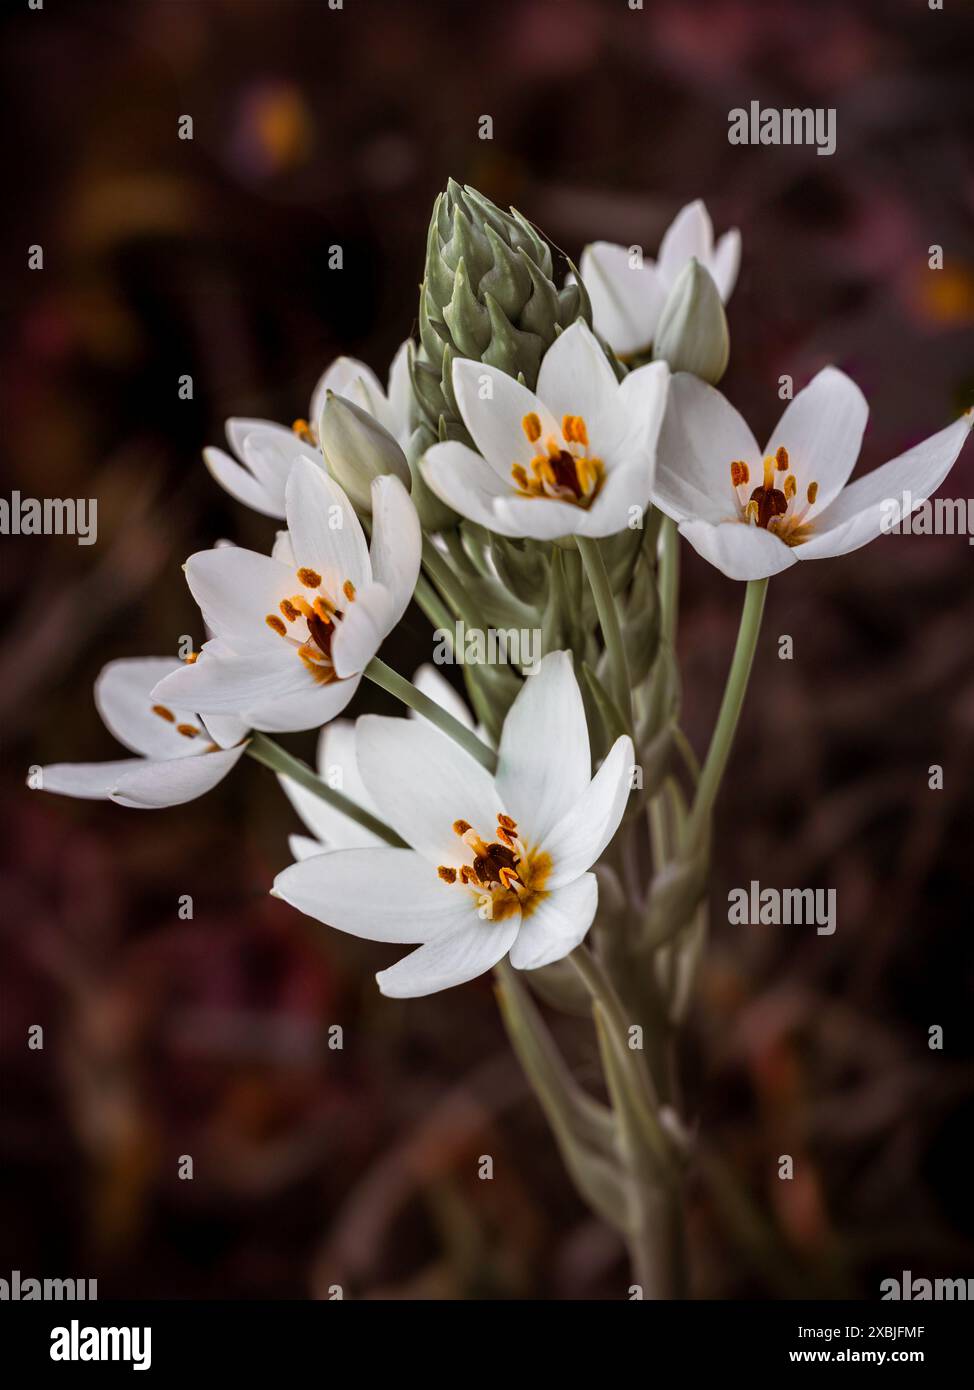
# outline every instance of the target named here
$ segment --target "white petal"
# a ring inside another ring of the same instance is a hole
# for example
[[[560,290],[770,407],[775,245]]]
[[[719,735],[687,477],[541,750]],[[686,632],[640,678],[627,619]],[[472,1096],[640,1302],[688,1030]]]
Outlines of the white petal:
[[[129,759],[88,764],[82,763],[64,763],[45,766],[40,769],[40,790],[55,794],[87,799],[108,799],[120,776],[141,766],[144,758]]]
[[[519,916],[513,916],[501,923],[494,924],[477,920],[425,944],[390,968],[377,974],[376,978],[382,993],[388,997],[401,998],[420,997],[467,982],[491,969],[507,952],[517,935]]]
[[[284,491],[290,468],[298,458],[308,453],[312,448],[293,431],[280,425],[265,421],[246,419],[227,420],[227,435],[237,456],[251,471],[275,506],[274,515],[280,516],[284,501]]]
[[[467,728],[473,730],[475,726],[473,717],[466,703],[449,682],[433,665],[426,663],[418,668],[413,677],[413,685],[440,706]],[[410,717],[419,719],[423,716],[410,709]]]
[[[490,524],[492,530],[501,535],[542,540],[552,540],[575,534],[597,534],[591,527],[596,526],[600,535],[612,534],[614,529],[622,529],[615,523],[618,519],[613,511],[611,517],[600,509],[594,520],[586,521],[587,511],[571,503],[549,498],[527,498],[512,495],[498,500],[494,505],[493,520]],[[588,510],[593,511],[596,503]]]
[[[641,459],[637,458],[626,465],[617,464],[608,471],[603,485],[595,499],[586,510],[578,509],[578,517],[575,523],[575,533],[595,538],[614,535],[630,526],[633,520],[632,508],[638,508],[640,516],[644,515],[651,503],[655,471],[654,453],[649,446],[644,446]]]
[[[299,910],[336,929],[368,940],[401,943],[428,942],[471,922],[478,925],[475,896],[469,891],[442,881],[428,862],[411,850],[384,845],[380,847],[337,850],[294,864],[276,876],[273,892]]]
[[[410,432],[413,408],[413,398],[409,368],[409,359],[412,346],[411,340],[407,339],[398,348],[392,360],[389,371],[387,396],[391,418],[391,430],[401,442]]]
[[[389,592],[392,600],[392,614],[390,628],[399,621],[411,600],[420,570],[422,545],[422,532],[417,512],[406,489],[397,477],[388,474],[374,480],[370,488],[372,507],[372,536],[370,555],[373,579]]]
[[[319,684],[310,679],[302,682],[301,688],[250,706],[244,713],[251,727],[270,732],[287,732],[320,727],[343,711],[356,693],[362,677],[357,675],[345,680],[335,680],[326,684]]]
[[[285,565],[293,573],[297,568],[290,536],[286,529],[277,532],[270,556],[275,560]]]
[[[713,232],[711,219],[703,202],[698,199],[682,208],[668,228],[661,241],[657,262],[659,273],[667,289],[671,287],[689,260],[694,257],[702,264],[708,264],[713,250]]]
[[[827,367],[818,373],[808,385],[789,403],[769,441],[765,453],[773,453],[781,445],[787,449],[791,468],[799,487],[797,501],[803,500],[808,484],[819,483],[814,513],[821,513],[846,483],[855,465],[868,417],[868,405],[860,389],[849,377],[834,367]]]
[[[189,587],[202,612],[207,627],[230,647],[238,652],[276,650],[282,646],[282,638],[267,625],[266,618],[269,614],[279,615],[280,600],[291,596],[299,586],[294,572],[272,558],[242,548],[230,546],[199,552],[191,556],[184,567]]]
[[[356,726],[352,720],[340,719],[326,725],[320,732],[316,757],[316,766],[320,777],[335,786],[358,805],[374,812],[375,808],[359,772],[356,750]]]
[[[136,809],[156,809],[183,804],[203,795],[217,785],[235,765],[245,750],[245,744],[231,749],[204,753],[197,757],[165,760],[142,760],[140,766],[120,776],[110,793],[111,799],[119,804]]]
[[[210,714],[204,720],[205,726],[213,741],[223,748],[233,747],[243,739],[249,731],[249,727],[246,722],[233,715],[220,715]]]
[[[723,302],[727,303],[735,287],[739,270],[741,251],[741,236],[739,230],[735,228],[725,233],[718,241],[708,267]]]
[[[359,590],[354,600],[346,604],[331,645],[331,656],[337,676],[345,678],[361,672],[376,653],[395,621],[393,600],[388,590],[381,584],[372,583]]]
[[[591,778],[590,745],[583,703],[569,653],[558,650],[543,657],[538,673],[526,679],[505,719],[499,744],[497,785],[520,830],[531,844],[543,843],[553,827],[583,797]]]
[[[379,846],[385,843],[382,839],[303,786],[284,776],[279,776],[278,780],[289,801],[302,820],[315,837],[316,853],[325,849],[347,849]]]
[[[282,519],[284,515],[283,492],[280,497],[271,494],[253,475],[249,470],[243,467],[222,450],[213,446],[203,449],[204,463],[213,478],[235,499],[261,514]]]
[[[372,575],[364,533],[352,506],[344,492],[325,471],[308,459],[299,459],[293,467],[287,485],[287,511],[288,529],[297,566],[309,568],[322,575],[322,588],[340,607],[343,585],[349,579],[356,589],[363,588],[370,582]]]
[[[795,548],[796,557],[803,560],[846,554],[876,538],[889,520],[887,504],[896,500],[902,512],[904,493],[910,493],[910,511],[940,487],[959,455],[974,422],[974,413],[969,412],[951,425],[899,456],[848,485],[825,512],[816,517],[814,533],[809,541]]]
[[[748,463],[754,487],[761,481],[760,465],[762,457],[757,444],[745,421],[720,392],[689,373],[678,373],[671,377],[667,407],[658,447],[654,499],[662,511],[678,521],[702,519],[716,524],[737,514],[738,504],[729,473],[732,461]]]
[[[465,424],[482,456],[510,490],[513,486],[511,472],[513,465],[529,466],[540,445],[530,441],[524,431],[523,421],[530,414],[537,414],[541,427],[541,442],[553,435],[560,437],[561,427],[546,403],[508,374],[487,364],[458,358],[454,363],[452,378],[455,396]],[[429,450],[427,458],[435,451]]]
[[[542,848],[551,856],[553,867],[546,886],[550,889],[558,888],[579,877],[596,861],[613,836],[624,813],[631,787],[634,754],[632,740],[625,735],[618,738],[582,796],[546,837]]]
[[[579,274],[591,300],[594,328],[621,357],[632,354],[648,346],[653,340],[664,298],[653,261],[644,261],[640,267],[632,267],[628,248],[605,242],[597,242],[585,248],[580,261]]]
[[[187,705],[205,716],[211,714],[229,714],[244,718],[244,711],[253,705],[283,696],[314,682],[293,649],[281,642],[277,651],[241,655],[213,651],[207,646],[192,665],[183,666],[159,682],[152,692],[155,702],[169,707]]]
[[[288,847],[295,861],[299,862],[323,853],[327,851],[328,847],[309,837],[296,834],[288,835]]]
[[[630,439],[634,430],[638,432],[636,437],[654,454],[667,406],[670,382],[670,373],[668,365],[662,361],[647,364],[630,372],[618,388],[617,399],[630,420]]]
[[[539,370],[537,394],[557,421],[557,438],[561,437],[561,419],[566,414],[579,415],[586,421],[593,452],[598,454],[600,450],[598,435],[599,422],[617,408],[618,383],[604,351],[585,322],[579,318],[557,337],[544,356]]]
[[[584,939],[594,918],[598,902],[598,881],[594,873],[585,873],[572,882],[545,895],[522,922],[517,938],[510,950],[510,962],[517,969],[535,969],[564,958]]]
[[[496,507],[499,500],[513,495],[513,483],[502,479],[483,457],[460,442],[450,441],[435,445],[427,450],[420,463],[421,475],[434,493],[461,515],[489,529],[498,530]],[[508,531],[503,534],[518,534]]]
[[[790,547],[766,529],[736,521],[729,521],[714,525],[706,521],[681,523],[679,531],[700,555],[731,579],[746,580],[765,578],[780,572],[794,564],[799,549]]]
[[[368,715],[357,721],[356,750],[359,771],[381,819],[434,865],[458,866],[470,860],[470,854],[451,828],[456,820],[465,820],[482,836],[493,837],[499,813],[506,811],[491,775],[453,740],[425,720],[406,720]]]
[[[358,359],[342,356],[335,360],[321,376],[313,391],[310,407],[309,420],[317,427],[328,392],[349,400],[379,419],[379,411],[385,403],[385,394],[379,381],[372,369]]]
[[[165,676],[182,669],[183,663],[174,658],[122,658],[108,663],[99,674],[94,687],[95,704],[106,727],[126,747],[144,757],[171,758],[188,756],[199,751],[199,745],[193,746],[196,741],[180,735],[177,730],[177,724],[196,724],[196,714],[187,708],[169,708],[172,720],[153,713],[152,690]]]

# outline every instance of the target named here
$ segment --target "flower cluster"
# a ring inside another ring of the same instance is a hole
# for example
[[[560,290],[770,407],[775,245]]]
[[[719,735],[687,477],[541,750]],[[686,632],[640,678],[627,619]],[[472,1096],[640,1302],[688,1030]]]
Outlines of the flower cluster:
[[[224,544],[190,557],[183,568],[208,639],[187,657],[112,661],[97,679],[94,696],[107,728],[137,756],[103,764],[46,766],[38,779],[45,790],[146,808],[176,805],[210,790],[247,752],[278,771],[283,789],[312,835],[291,838],[295,863],[276,878],[274,894],[329,926],[370,940],[418,947],[377,977],[384,994],[413,997],[464,982],[507,959],[515,969],[540,971],[576,951],[595,921],[602,886],[609,911],[640,872],[622,851],[599,862],[623,823],[645,815],[645,776],[664,765],[675,725],[660,636],[659,540],[668,524],[729,578],[761,582],[798,561],[848,553],[880,534],[884,499],[907,490],[918,507],[946,478],[971,428],[971,413],[850,484],[867,421],[866,401],[851,379],[828,366],[791,400],[764,448],[716,386],[728,359],[725,307],[737,279],[742,242],[736,229],[715,240],[703,203],[686,206],[664,236],[655,262],[636,249],[596,241],[556,277],[554,253],[526,220],[453,183],[435,207],[419,310],[419,341],[401,344],[384,387],[366,364],[340,357],[317,382],[307,414],[290,427],[245,417],[227,421],[229,448],[203,451],[210,474],[239,503],[286,524],[263,554]],[[433,623],[537,626],[545,652],[532,675],[514,665],[464,670],[467,700],[429,666],[407,682],[377,656],[413,599]],[[667,908],[680,931],[701,893],[688,850],[710,805],[695,804],[669,882]],[[410,717],[339,719],[366,677],[407,705]],[[317,773],[265,738],[266,733],[321,729]],[[659,892],[636,904],[658,940]],[[693,882],[678,910],[671,887]]]

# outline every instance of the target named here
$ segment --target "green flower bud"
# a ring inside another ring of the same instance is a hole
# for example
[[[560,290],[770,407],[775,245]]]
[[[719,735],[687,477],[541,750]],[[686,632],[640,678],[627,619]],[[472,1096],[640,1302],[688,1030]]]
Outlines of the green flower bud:
[[[370,488],[373,479],[393,473],[406,487],[410,488],[410,470],[403,451],[395,439],[372,415],[352,402],[329,391],[318,421],[319,440],[328,472],[346,493],[356,510],[363,514],[371,514]]]
[[[693,257],[680,274],[672,288],[662,310],[653,348],[653,359],[667,361],[673,371],[688,371],[714,386],[723,377],[729,358],[729,332],[722,301],[711,275]]]
[[[557,288],[551,248],[519,212],[504,213],[476,190],[451,181],[434,205],[428,236],[426,268],[420,293],[419,324],[421,347],[411,363],[411,377],[419,413],[436,438],[455,438],[471,443],[460,419],[452,389],[452,363],[459,357],[482,361],[524,381],[533,390],[541,359],[559,331],[581,317],[591,326],[591,309],[585,288],[578,282]]]

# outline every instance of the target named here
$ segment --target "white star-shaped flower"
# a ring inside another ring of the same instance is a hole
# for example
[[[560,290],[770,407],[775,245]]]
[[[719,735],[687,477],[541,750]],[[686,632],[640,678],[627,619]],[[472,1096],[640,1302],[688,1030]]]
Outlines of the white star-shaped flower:
[[[426,721],[366,716],[358,721],[354,744],[359,773],[374,810],[410,847],[374,846],[338,849],[295,863],[276,878],[274,894],[328,925],[372,941],[420,944],[419,948],[376,976],[383,993],[397,998],[424,995],[473,979],[509,954],[513,967],[531,970],[567,956],[585,937],[597,910],[598,886],[591,869],[613,836],[623,816],[631,784],[634,746],[628,736],[618,738],[595,776],[591,777],[590,746],[581,695],[566,652],[544,656],[537,674],[528,678],[508,712],[500,738],[497,774],[492,776],[454,741]]]

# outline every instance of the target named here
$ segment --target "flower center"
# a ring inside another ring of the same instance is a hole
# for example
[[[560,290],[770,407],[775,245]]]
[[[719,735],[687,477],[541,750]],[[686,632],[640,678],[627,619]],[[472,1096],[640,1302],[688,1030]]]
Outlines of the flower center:
[[[496,840],[486,842],[467,821],[461,819],[453,822],[453,830],[472,854],[472,861],[456,867],[441,865],[436,872],[446,884],[458,883],[472,892],[477,900],[479,915],[485,920],[497,922],[519,910],[523,917],[529,915],[545,896],[544,883],[551,870],[551,858],[543,852],[529,850],[518,836],[516,822],[500,812],[497,817]]]
[[[809,538],[813,526],[804,520],[818,495],[818,483],[813,481],[807,486],[804,503],[798,503],[798,483],[795,474],[789,471],[790,462],[787,450],[781,445],[773,455],[764,458],[762,484],[754,488],[747,500],[745,491],[750,481],[750,471],[746,462],[736,460],[730,464],[731,479],[739,509],[739,520],[770,531],[790,546],[798,546]]]
[[[520,496],[553,498],[587,508],[595,497],[604,479],[605,468],[602,460],[590,454],[586,423],[581,416],[565,414],[562,420],[562,440],[550,435],[530,462],[530,473],[522,464],[513,464],[511,472]],[[538,415],[532,411],[522,419],[522,428],[531,445],[540,444],[542,429]]]
[[[315,595],[310,599],[300,592],[282,600],[279,605],[280,614],[268,613],[264,620],[270,628],[296,649],[298,656],[317,683],[324,684],[336,679],[331,653],[336,627],[343,617],[343,610],[337,608],[322,590],[322,576],[306,566],[296,571],[298,581]],[[341,590],[349,603],[355,600],[355,588],[351,580],[345,580]]]

